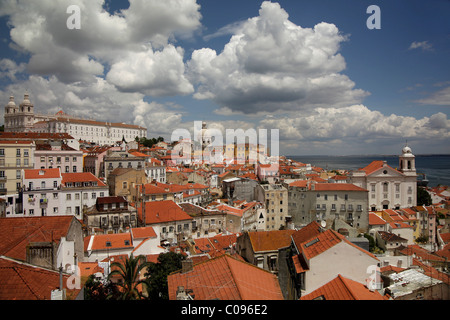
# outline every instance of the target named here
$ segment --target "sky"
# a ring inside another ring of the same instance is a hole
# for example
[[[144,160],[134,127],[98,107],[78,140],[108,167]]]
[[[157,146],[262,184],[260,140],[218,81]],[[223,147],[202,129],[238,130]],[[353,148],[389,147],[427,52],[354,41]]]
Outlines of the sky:
[[[16,104],[22,103],[24,93],[28,92],[36,113],[53,114],[59,111],[89,119],[137,124],[148,128],[148,137],[162,136],[169,142],[176,128],[193,131],[194,121],[205,121],[209,128],[241,130],[279,129],[279,153],[286,155],[334,155],[399,154],[406,141],[415,154],[450,154],[450,21],[450,0],[372,0],[263,1],[249,0],[59,0],[0,0],[0,100],[5,106],[13,94]],[[67,9],[72,5],[79,7],[79,13]],[[0,108],[0,123],[3,123],[4,108]],[[367,10],[372,5],[377,5],[378,11]],[[368,28],[376,23],[380,28]]]

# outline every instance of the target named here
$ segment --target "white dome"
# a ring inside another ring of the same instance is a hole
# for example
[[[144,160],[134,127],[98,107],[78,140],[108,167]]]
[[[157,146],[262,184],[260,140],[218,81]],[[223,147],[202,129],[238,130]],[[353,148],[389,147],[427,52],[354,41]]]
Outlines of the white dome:
[[[24,95],[24,99],[22,103],[21,102],[21,106],[25,105],[29,106],[27,105],[31,105],[31,102],[30,102],[28,93],[27,93]]]
[[[16,107],[16,105],[14,101],[14,96],[10,96],[9,102],[8,102],[7,106],[10,107]]]

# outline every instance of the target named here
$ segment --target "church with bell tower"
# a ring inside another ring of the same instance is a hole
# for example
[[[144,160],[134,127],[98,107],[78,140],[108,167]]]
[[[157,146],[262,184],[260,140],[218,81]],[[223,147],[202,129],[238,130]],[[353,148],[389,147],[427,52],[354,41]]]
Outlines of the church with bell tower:
[[[407,143],[402,149],[401,155],[399,155],[399,164],[398,168],[394,168],[388,165],[386,161],[380,160],[375,160],[365,167],[352,172],[350,176],[352,183],[367,190],[368,192],[368,203],[370,211],[380,211],[384,209],[395,209],[411,207],[417,205],[417,174],[415,164],[415,157]]]
[[[30,101],[28,93],[25,93],[23,100],[18,107],[14,100],[14,96],[11,95],[8,103],[5,107],[4,120],[5,132],[30,132],[34,126],[35,120],[34,109],[34,105]]]

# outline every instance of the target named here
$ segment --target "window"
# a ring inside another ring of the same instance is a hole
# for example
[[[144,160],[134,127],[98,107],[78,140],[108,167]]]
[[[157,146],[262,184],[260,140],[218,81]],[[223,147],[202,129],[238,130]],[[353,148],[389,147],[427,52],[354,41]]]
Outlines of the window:
[[[53,209],[53,213],[56,214],[58,213],[58,207],[54,207]]]
[[[69,166],[65,166],[65,172],[68,173],[69,173]]]
[[[45,162],[45,156],[41,156],[40,158],[40,162]]]
[[[4,178],[5,176],[5,171],[1,170],[0,173],[0,177]]]
[[[16,149],[16,156],[19,157],[21,156],[21,149]]]
[[[73,171],[74,173],[77,172],[77,167],[75,166],[73,166]]]
[[[21,179],[21,170],[16,170],[16,179]]]
[[[93,199],[97,198],[96,197],[96,193],[94,192],[92,192],[91,197]]]
[[[58,193],[53,193],[53,197],[54,199],[58,199]]]
[[[41,188],[44,189],[45,189],[46,185],[45,181],[41,181]]]
[[[77,161],[77,157],[73,157],[73,160],[71,161],[76,162]]]
[[[125,189],[127,188],[127,182],[125,181],[124,180],[122,188]]]
[[[58,185],[57,181],[53,181],[53,187],[56,188],[58,187]]]
[[[0,156],[4,156],[5,155],[4,150],[5,149],[0,149]]]
[[[66,194],[66,200],[71,200],[71,194]]]
[[[79,193],[75,193],[75,200],[80,200],[80,194]]]
[[[24,149],[24,157],[28,157],[29,155],[29,150],[28,149]]]

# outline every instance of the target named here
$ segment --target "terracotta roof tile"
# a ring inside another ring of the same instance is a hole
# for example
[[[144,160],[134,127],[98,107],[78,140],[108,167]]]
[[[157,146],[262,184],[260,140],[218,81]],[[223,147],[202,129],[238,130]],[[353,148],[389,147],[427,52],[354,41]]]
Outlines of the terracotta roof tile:
[[[99,250],[116,249],[133,248],[133,244],[131,234],[127,232],[128,233],[106,234],[90,236],[94,238],[93,239],[90,244],[90,247],[88,247],[88,250]]]
[[[97,186],[103,187],[107,185],[104,183],[94,175],[92,173],[88,172],[78,172],[76,173],[63,173],[61,174],[62,178],[62,184],[65,185],[69,182],[97,182]]]
[[[51,217],[47,216],[45,217],[26,217],[0,218],[0,254],[5,256],[24,261],[26,260],[26,246],[31,242],[49,242],[53,240],[58,243],[62,237],[66,236],[70,226],[75,219],[73,216],[59,216]]]
[[[46,179],[57,178],[61,178],[60,168],[53,168],[51,169],[25,169],[24,172],[24,178],[27,179]]]
[[[305,187],[306,189],[308,181],[306,180],[296,180],[298,181],[291,182],[289,185],[289,186],[294,187]]]
[[[387,222],[382,218],[375,213],[373,212],[369,212],[369,225],[385,225]]]
[[[378,170],[383,167],[384,163],[384,161],[382,160],[374,160],[376,161],[372,161],[370,164],[363,168],[359,169],[361,171],[365,171],[366,173],[366,175],[368,175]],[[399,173],[396,169],[393,168],[388,165],[385,166],[387,167],[398,172]]]
[[[318,183],[314,185],[315,190],[318,191],[365,191],[367,192],[368,190],[349,183]]]
[[[315,221],[314,221],[302,228],[293,233],[292,238],[297,247],[303,242],[311,238],[320,234],[323,230],[319,224]]]
[[[4,257],[0,257],[0,300],[51,300],[51,291],[59,288],[60,279],[59,272],[23,263]],[[79,290],[67,290],[68,275],[63,275],[63,287],[67,289],[66,293],[66,297],[74,299],[79,292]]]
[[[184,274],[180,271],[173,273],[168,276],[169,295],[169,300],[175,300],[178,286],[184,286],[186,290],[192,290],[196,300],[210,300],[214,299],[227,300],[283,300],[281,290],[276,276],[264,270],[225,254],[217,258],[205,261],[198,264],[194,265],[193,270]]]
[[[162,201],[157,201],[145,202],[145,214],[146,224],[155,224],[168,222],[175,221],[192,220],[192,217],[187,214],[178,204],[171,200],[164,200]],[[138,214],[140,220],[143,221],[142,207],[138,206],[137,210]]]
[[[338,275],[336,278],[310,293],[306,295],[301,297],[300,300],[313,300],[318,298],[326,300],[386,300],[378,291],[371,291],[364,285],[360,283],[342,276],[343,275]]]
[[[247,232],[250,239],[254,252],[279,250],[277,249],[281,248],[286,247],[290,245],[291,241],[291,237],[295,230],[278,230],[274,231],[263,231]]]
[[[157,237],[157,235],[153,227],[149,226],[145,227],[142,227],[132,228],[130,231],[132,235],[133,239],[155,238]]]

